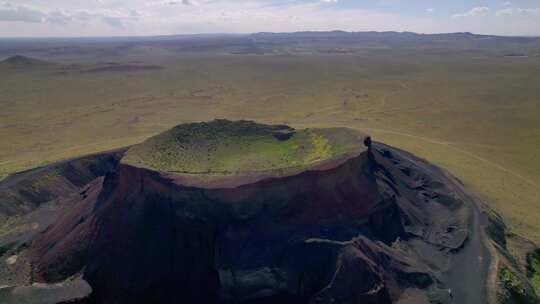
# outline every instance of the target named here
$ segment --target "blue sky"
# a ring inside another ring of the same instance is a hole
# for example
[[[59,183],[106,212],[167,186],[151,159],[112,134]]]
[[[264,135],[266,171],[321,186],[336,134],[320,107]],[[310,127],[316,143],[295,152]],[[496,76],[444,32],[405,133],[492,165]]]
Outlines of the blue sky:
[[[157,35],[199,33],[244,33],[265,31],[282,32],[311,30],[384,31],[390,30],[429,33],[466,31],[487,34],[540,36],[540,0],[495,1],[491,0],[466,1],[462,0],[444,1],[408,0],[196,0],[0,0],[0,36],[107,36],[130,35]]]

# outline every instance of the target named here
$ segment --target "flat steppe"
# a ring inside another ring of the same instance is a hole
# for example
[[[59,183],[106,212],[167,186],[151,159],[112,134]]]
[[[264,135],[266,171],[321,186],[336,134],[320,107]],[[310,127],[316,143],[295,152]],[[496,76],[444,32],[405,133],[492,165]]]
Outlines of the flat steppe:
[[[374,139],[409,151],[447,169],[490,206],[502,214],[513,231],[540,242],[540,157],[540,57],[531,52],[529,57],[505,56],[503,52],[481,49],[411,48],[367,48],[349,52],[311,52],[303,50],[273,52],[177,52],[172,49],[142,45],[125,52],[94,53],[87,51],[82,59],[72,55],[43,55],[38,58],[59,63],[54,65],[24,61],[0,65],[0,176],[62,159],[134,144],[183,122],[207,121],[216,118],[253,120],[273,124],[285,124],[298,128],[350,127],[370,134]]]

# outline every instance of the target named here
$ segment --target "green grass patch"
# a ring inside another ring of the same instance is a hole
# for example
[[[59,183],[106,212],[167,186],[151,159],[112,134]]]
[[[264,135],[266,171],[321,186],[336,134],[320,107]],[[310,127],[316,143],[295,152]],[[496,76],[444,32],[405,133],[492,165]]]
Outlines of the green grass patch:
[[[500,281],[503,287],[505,292],[500,299],[500,303],[504,304],[523,303],[532,303],[529,301],[527,301],[527,297],[526,290],[523,286],[523,284],[516,273],[512,271],[509,267],[503,266],[500,271],[499,276]]]
[[[533,290],[530,288],[529,283],[525,277],[517,273],[512,269],[505,265],[500,269],[499,276],[499,281],[501,284],[502,289],[499,295],[499,303],[504,304],[535,304],[540,303],[540,300]]]
[[[50,170],[52,171],[47,172],[41,176],[40,177],[40,178],[33,181],[32,184],[32,188],[37,190],[45,188],[52,185],[53,184],[58,181],[59,178],[61,177],[59,173],[55,170]]]
[[[535,252],[527,257],[528,267],[528,275],[530,283],[534,290],[537,296],[540,296],[540,249],[537,249]]]
[[[199,123],[183,124],[149,139],[143,143],[135,146],[128,150],[121,163],[161,171],[187,173],[218,173],[257,172],[302,167],[307,167],[316,163],[340,157],[347,153],[354,153],[365,149],[362,143],[364,135],[359,132],[343,128],[336,128],[324,130],[314,129],[293,130],[285,126],[278,126],[259,124],[248,121],[215,120],[207,123]]]
[[[523,294],[525,293],[525,289],[523,287],[521,282],[516,274],[509,268],[505,266],[501,268],[500,275],[500,280],[503,284],[507,290],[511,291],[517,294]]]

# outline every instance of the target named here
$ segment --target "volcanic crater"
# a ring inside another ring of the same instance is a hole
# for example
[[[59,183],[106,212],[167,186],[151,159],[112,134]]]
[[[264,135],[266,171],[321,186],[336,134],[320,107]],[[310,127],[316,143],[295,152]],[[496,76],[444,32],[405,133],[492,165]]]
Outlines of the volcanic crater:
[[[42,188],[49,188],[51,183],[65,191],[50,192],[48,202],[27,203],[25,209],[9,209],[13,227],[20,227],[0,236],[8,255],[17,257],[13,263],[0,265],[2,291],[0,297],[8,303],[211,303],[453,303],[481,303],[485,301],[485,284],[491,256],[485,246],[481,215],[474,200],[464,191],[461,184],[444,171],[400,150],[375,142],[363,133],[346,128],[296,129],[282,125],[265,125],[247,121],[214,120],[210,122],[183,124],[129,148],[71,160],[8,178],[0,187],[14,202],[33,201],[28,182],[55,172],[59,177]]]

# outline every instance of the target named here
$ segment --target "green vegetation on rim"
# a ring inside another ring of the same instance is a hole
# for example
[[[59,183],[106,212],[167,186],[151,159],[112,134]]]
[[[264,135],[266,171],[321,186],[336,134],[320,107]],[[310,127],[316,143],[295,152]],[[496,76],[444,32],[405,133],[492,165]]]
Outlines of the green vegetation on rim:
[[[520,278],[520,274],[518,274],[507,266],[503,266],[499,272],[499,279],[502,289],[498,299],[499,303],[504,304],[534,304],[538,303],[538,297],[534,292],[528,285],[526,281],[525,282]]]
[[[258,172],[294,168],[304,168],[323,161],[335,159],[347,154],[356,153],[364,149],[362,141],[364,136],[360,132],[344,128],[294,130],[285,126],[275,126],[259,124],[249,121],[241,121],[216,120],[206,123],[194,123],[178,125],[170,130],[149,139],[143,143],[130,148],[122,160],[122,163],[159,171],[186,173],[215,173]]]
[[[529,255],[527,259],[528,265],[528,276],[531,284],[536,294],[540,296],[540,249],[537,249],[533,254]]]

